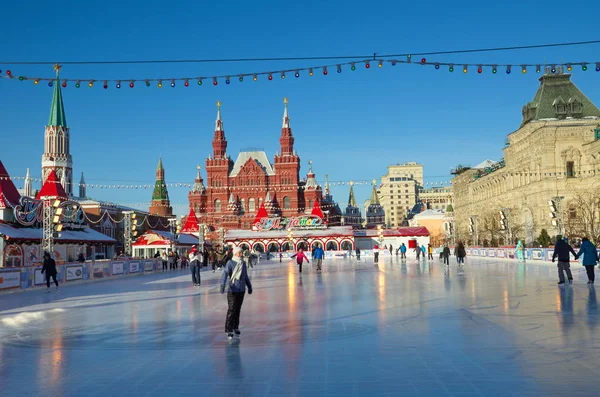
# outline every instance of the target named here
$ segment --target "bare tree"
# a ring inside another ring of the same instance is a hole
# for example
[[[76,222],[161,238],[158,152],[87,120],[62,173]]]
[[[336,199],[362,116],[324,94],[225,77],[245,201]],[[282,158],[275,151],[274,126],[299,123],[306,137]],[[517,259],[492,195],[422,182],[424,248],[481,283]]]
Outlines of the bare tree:
[[[494,210],[485,212],[479,219],[480,235],[480,239],[487,239],[491,246],[497,246],[499,237],[504,236],[504,231],[501,227],[499,216],[499,210],[493,211]]]
[[[596,242],[600,234],[600,193],[592,189],[587,190],[581,190],[577,192],[572,199],[568,201],[564,207],[562,217],[565,228],[565,234],[569,239],[578,238],[586,236]]]

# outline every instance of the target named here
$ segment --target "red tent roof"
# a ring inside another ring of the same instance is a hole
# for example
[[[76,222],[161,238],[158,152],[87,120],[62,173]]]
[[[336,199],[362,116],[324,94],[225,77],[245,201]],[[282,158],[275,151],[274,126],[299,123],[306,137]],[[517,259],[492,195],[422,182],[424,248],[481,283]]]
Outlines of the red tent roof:
[[[67,199],[68,197],[62,185],[58,180],[55,170],[51,170],[51,171],[41,189],[36,196],[36,199],[40,199],[40,198],[45,196],[54,198],[58,198]]]
[[[182,229],[181,228],[181,232],[199,232],[198,221],[194,210],[191,207],[185,223]]]
[[[19,193],[11,179],[2,162],[0,160],[0,208],[10,208],[11,204],[16,205],[21,197]]]
[[[320,217],[322,220],[324,217],[324,215],[317,200],[315,200],[312,210],[311,215]]]
[[[268,214],[265,208],[264,202],[262,202],[260,207],[258,211],[254,221],[253,224],[259,223],[260,222],[262,218],[267,218],[268,216]]]

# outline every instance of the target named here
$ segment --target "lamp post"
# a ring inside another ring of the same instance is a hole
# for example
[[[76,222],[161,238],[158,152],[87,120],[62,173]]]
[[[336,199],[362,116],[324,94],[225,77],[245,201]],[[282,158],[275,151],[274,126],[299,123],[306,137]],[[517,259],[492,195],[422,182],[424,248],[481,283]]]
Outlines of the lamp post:
[[[551,221],[552,225],[556,227],[559,234],[564,236],[564,232],[562,210],[562,202],[565,196],[557,196],[552,198],[548,203],[550,207],[550,213]]]
[[[292,250],[294,250],[293,237],[293,233],[292,229],[288,229],[288,239],[292,247]]]
[[[382,245],[384,240],[383,235],[383,227],[382,225],[378,225],[377,228],[378,239],[379,245],[380,246]]]
[[[136,230],[138,226],[136,222],[136,214],[132,211],[123,211],[124,219],[124,250],[126,255],[132,255],[132,242],[133,238],[137,237],[138,232]]]
[[[199,224],[198,227],[199,231],[197,232],[199,233],[198,236],[199,251],[200,253],[204,253],[204,244],[205,224]]]
[[[42,249],[52,255],[54,252],[54,241],[55,237],[59,237],[59,232],[62,231],[61,217],[63,209],[59,207],[61,201],[52,197],[44,196],[40,198],[43,202],[43,226]]]
[[[180,226],[177,218],[170,218],[168,219],[169,223],[170,233],[172,238],[171,241],[171,252],[175,252],[176,247],[176,243],[178,236],[177,236],[180,230]]]

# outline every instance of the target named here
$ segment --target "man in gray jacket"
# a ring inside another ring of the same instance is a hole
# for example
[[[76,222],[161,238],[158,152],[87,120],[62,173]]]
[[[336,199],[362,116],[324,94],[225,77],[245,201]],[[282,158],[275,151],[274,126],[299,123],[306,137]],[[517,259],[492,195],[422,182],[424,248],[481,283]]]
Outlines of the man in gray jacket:
[[[247,273],[247,265],[243,257],[242,248],[236,246],[233,250],[233,256],[224,267],[221,282],[220,290],[223,295],[227,283],[229,285],[227,298],[228,302],[228,309],[226,317],[225,329],[228,339],[233,339],[234,333],[238,336],[241,334],[239,327],[239,322],[241,309],[246,289],[248,286],[248,293],[252,295],[252,285]]]

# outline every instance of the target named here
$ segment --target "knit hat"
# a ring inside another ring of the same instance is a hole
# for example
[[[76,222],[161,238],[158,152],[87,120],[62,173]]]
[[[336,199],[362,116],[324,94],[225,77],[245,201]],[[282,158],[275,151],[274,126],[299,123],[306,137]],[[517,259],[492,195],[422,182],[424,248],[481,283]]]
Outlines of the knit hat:
[[[240,247],[234,247],[233,250],[233,255],[235,256],[237,253],[242,252],[242,248]]]

